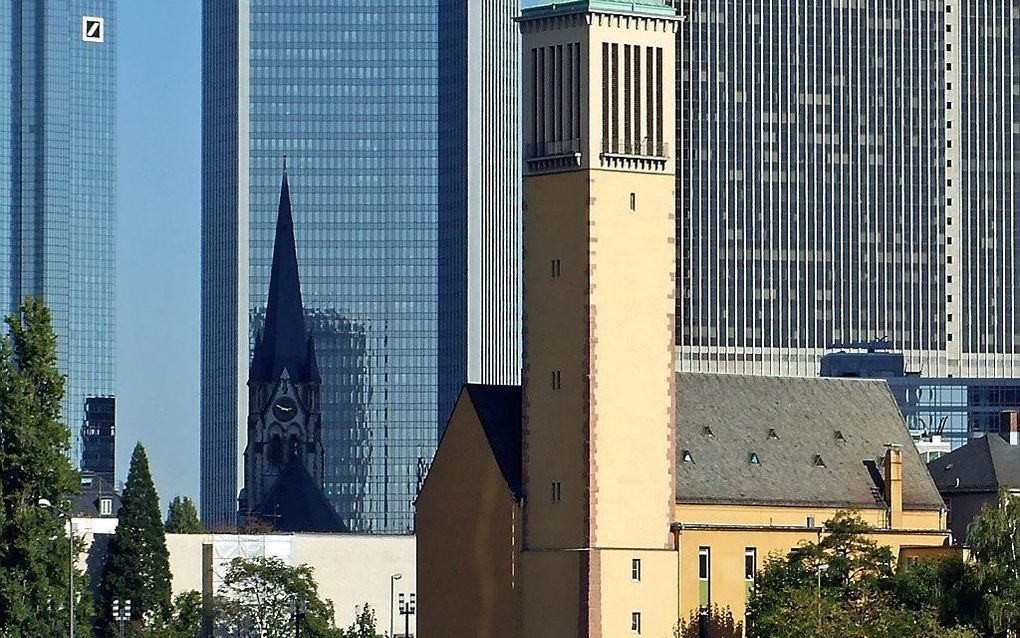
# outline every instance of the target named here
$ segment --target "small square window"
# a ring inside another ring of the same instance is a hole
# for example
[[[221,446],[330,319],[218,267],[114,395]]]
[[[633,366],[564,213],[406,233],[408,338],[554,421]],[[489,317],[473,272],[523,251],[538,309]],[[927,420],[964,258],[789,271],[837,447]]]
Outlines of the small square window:
[[[641,582],[641,559],[634,558],[636,559],[632,559],[631,574],[632,581],[637,582]]]
[[[631,633],[636,634],[641,634],[641,612],[633,612],[631,616]]]

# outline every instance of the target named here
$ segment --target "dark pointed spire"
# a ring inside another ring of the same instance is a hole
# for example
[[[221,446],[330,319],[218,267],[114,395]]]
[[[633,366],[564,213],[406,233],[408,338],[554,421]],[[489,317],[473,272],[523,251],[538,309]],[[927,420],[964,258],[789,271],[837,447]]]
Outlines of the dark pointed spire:
[[[274,247],[269,293],[264,324],[255,344],[250,372],[250,381],[261,382],[272,382],[279,379],[285,368],[293,382],[321,382],[313,346],[306,330],[300,285],[295,239],[289,192],[288,176],[285,167],[283,176]]]

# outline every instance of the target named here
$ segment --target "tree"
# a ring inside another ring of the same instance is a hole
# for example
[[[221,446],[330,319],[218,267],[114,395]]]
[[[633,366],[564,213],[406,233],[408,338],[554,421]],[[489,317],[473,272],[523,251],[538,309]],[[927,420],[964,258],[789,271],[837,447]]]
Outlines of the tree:
[[[346,631],[341,630],[340,635],[343,638],[376,638],[377,634],[377,623],[375,611],[366,603],[364,606],[357,608],[357,614],[355,619]]]
[[[182,497],[177,496],[169,505],[165,528],[166,533],[185,534],[196,534],[203,533],[204,529],[199,520],[197,510],[193,501],[188,497]]]
[[[122,500],[117,529],[110,545],[100,590],[104,612],[110,611],[114,599],[131,599],[132,626],[136,630],[168,619],[171,599],[171,577],[163,523],[156,491],[152,480],[144,447],[139,442],[134,449]],[[109,613],[104,613],[110,630],[115,626]]]
[[[871,527],[858,517],[848,512],[841,512],[826,523],[825,534],[818,543],[806,543],[785,557],[771,556],[757,579],[754,593],[748,607],[751,622],[750,635],[760,638],[962,638],[978,635],[968,629],[948,628],[941,626],[937,606],[940,578],[927,572],[896,580],[891,551],[869,539]],[[926,604],[923,599],[927,594],[934,597]]]
[[[167,618],[156,618],[138,634],[142,638],[198,638],[202,637],[203,607],[202,595],[198,592],[193,590],[178,595],[174,598],[171,611]]]
[[[976,623],[986,634],[996,636],[1006,635],[1015,636],[1020,632],[1020,499],[1003,489],[994,507],[987,508],[974,521],[968,530],[968,543],[973,550],[974,563],[971,568],[977,588],[980,592]]]
[[[53,330],[50,312],[40,300],[29,298],[6,321],[9,333],[0,339],[0,637],[62,635],[68,632],[69,552],[65,522],[37,506],[42,497],[64,511],[70,511],[70,497],[78,490],[78,478],[69,461],[70,432],[61,419],[61,404],[64,394],[64,378],[57,369],[57,340]],[[81,572],[76,575],[76,634],[83,637],[90,635],[88,596]]]
[[[291,566],[276,558],[258,558],[249,560],[238,558],[231,562],[219,593],[221,598],[217,605],[215,623],[217,636],[239,636],[248,631],[265,638],[291,638],[295,635],[292,606],[297,601],[303,602],[305,611],[301,623],[301,636],[305,638],[343,638],[343,634],[334,625],[334,609],[332,603],[321,599],[310,566]]]

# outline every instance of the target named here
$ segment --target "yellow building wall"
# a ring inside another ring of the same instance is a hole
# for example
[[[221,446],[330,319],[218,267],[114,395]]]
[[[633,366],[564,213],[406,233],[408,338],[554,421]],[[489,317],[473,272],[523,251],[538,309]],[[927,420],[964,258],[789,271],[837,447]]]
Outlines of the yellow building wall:
[[[588,344],[587,340],[589,271],[587,266],[589,239],[588,217],[589,175],[585,172],[576,172],[526,177],[525,186],[523,283],[524,287],[524,363],[523,375],[524,409],[524,485],[527,496],[525,547],[538,550],[585,547],[588,539],[587,505],[588,493]],[[561,501],[553,502],[552,483],[561,483]],[[559,276],[552,275],[553,260],[559,260]],[[559,371],[559,388],[553,388],[553,373]]]
[[[834,508],[811,508],[708,505],[676,505],[677,522],[688,527],[679,533],[681,618],[688,618],[697,611],[701,603],[701,583],[699,579],[699,554],[702,547],[710,549],[710,604],[731,613],[738,624],[743,625],[747,596],[744,563],[746,549],[756,549],[758,570],[762,567],[770,555],[784,556],[792,549],[804,543],[820,541],[819,529],[806,527],[808,517],[814,517],[815,526],[820,526],[835,516],[838,510]],[[917,547],[941,547],[946,543],[948,536],[941,513],[937,511],[904,511],[904,520],[908,523],[903,530],[885,530],[886,510],[874,509],[854,512],[864,520],[877,528],[871,538],[880,545],[889,546],[894,556],[918,554]],[[745,527],[727,530],[727,525]],[[702,525],[709,527],[705,529],[691,528]]]
[[[462,391],[428,476],[416,503],[418,633],[423,638],[445,638],[463,636],[482,638],[521,638],[521,610],[519,574],[520,510],[500,471],[467,393]]]

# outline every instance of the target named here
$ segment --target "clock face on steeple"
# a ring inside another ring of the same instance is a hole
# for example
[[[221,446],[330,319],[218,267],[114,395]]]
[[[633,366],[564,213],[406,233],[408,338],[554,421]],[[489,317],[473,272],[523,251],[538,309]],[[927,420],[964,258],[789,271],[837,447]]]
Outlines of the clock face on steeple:
[[[284,396],[277,400],[273,407],[274,416],[281,422],[286,422],[291,420],[297,415],[298,407],[294,400],[289,397]]]

